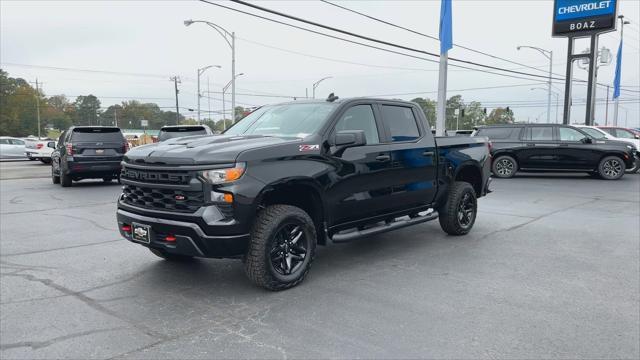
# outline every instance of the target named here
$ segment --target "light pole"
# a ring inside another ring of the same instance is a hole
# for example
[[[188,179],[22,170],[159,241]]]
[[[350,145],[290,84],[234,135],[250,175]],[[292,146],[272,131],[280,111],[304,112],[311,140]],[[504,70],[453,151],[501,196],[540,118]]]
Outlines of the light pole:
[[[551,91],[552,94],[555,95],[556,99],[555,119],[555,123],[558,123],[559,105],[559,93],[555,92],[556,91]],[[539,88],[531,88],[530,91],[537,90],[548,91],[547,89]]]
[[[225,85],[222,89],[222,104],[223,108],[222,110],[223,126],[223,130],[226,130],[225,109],[225,93],[228,88],[231,84],[235,84],[235,78],[236,78],[245,74],[243,73],[239,73],[241,74],[238,74]],[[232,103],[232,123],[235,123],[235,103]]]
[[[625,21],[623,15],[619,15],[618,18],[619,18],[621,23],[620,48],[618,54],[619,57],[622,56],[621,49],[623,42],[623,35],[624,25],[626,24],[630,24],[630,21]],[[614,113],[613,122],[613,126],[617,126],[618,117],[619,101],[619,96],[615,97]],[[616,70],[617,71],[621,72],[621,68]],[[620,62],[617,63],[621,65],[621,61]],[[614,96],[616,94],[614,89]]]
[[[551,51],[536,47],[530,46],[518,46],[516,50],[520,50],[524,48],[527,48],[535,50],[539,52],[549,59],[549,63],[548,86],[548,91],[547,112],[547,123],[550,123],[551,106],[552,82],[552,76],[553,56],[553,52]]]
[[[220,69],[222,67],[219,65],[210,65],[202,68],[197,69],[197,117],[198,123],[201,123],[201,116],[200,109],[201,111],[200,101],[201,97],[202,97],[200,89],[200,76],[208,69],[212,67],[216,67]]]
[[[313,82],[312,89],[312,98],[315,99],[315,91],[318,86],[322,81],[332,78],[330,75],[329,77],[325,77],[321,79],[314,83]]]
[[[230,47],[232,54],[232,64],[231,68],[232,76],[231,75],[232,83],[232,106],[235,110],[235,96],[236,92],[235,81],[236,76],[235,73],[235,33],[227,31],[227,30],[220,26],[207,21],[199,20],[185,20],[184,23],[185,26],[189,26],[194,23],[203,23],[208,25],[219,33],[224,39]]]

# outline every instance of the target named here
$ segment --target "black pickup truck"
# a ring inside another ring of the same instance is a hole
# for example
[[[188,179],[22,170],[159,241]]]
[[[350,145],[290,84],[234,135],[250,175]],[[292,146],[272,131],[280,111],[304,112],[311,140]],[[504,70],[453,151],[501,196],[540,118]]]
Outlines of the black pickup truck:
[[[194,257],[243,259],[248,277],[257,284],[271,290],[287,289],[301,282],[309,270],[317,244],[339,243],[420,223],[438,218],[443,230],[452,235],[463,235],[470,231],[476,220],[477,198],[488,194],[490,167],[489,143],[483,138],[433,137],[421,109],[415,103],[364,98],[340,100],[333,96],[325,101],[299,101],[261,107],[220,135],[186,137],[134,148],[124,156],[121,178],[123,192],[118,201],[117,220],[121,235],[131,241],[147,247],[156,255],[169,260],[184,260]]]

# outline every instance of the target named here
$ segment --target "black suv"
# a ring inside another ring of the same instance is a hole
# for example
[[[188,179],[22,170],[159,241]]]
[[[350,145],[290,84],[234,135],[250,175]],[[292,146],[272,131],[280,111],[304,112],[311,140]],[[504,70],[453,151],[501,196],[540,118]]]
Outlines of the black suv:
[[[52,181],[55,185],[59,183],[64,187],[70,187],[74,181],[91,178],[102,178],[106,183],[119,178],[123,156],[128,150],[129,146],[120,129],[116,127],[88,126],[78,126],[70,128],[62,133],[52,154],[52,164],[51,171]]]
[[[626,168],[634,167],[634,150],[632,146],[626,143],[612,140],[596,139],[578,128],[565,125],[549,124],[514,124],[479,127],[473,136],[487,137],[492,143],[492,154],[493,158],[492,171],[495,176],[501,178],[509,178],[514,176],[517,171],[528,172],[546,171],[553,172],[586,172],[592,175],[608,180],[616,180],[623,176]]]

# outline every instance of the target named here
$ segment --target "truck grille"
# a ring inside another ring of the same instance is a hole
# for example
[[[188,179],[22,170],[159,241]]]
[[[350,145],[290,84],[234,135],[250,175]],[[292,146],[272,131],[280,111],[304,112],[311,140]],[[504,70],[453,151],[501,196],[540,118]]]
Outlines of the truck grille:
[[[121,178],[139,182],[150,183],[173,184],[189,184],[192,175],[187,171],[167,171],[127,168],[125,164],[121,173]]]
[[[123,185],[123,202],[130,205],[149,209],[190,213],[197,211],[200,207],[204,205],[204,193],[201,191],[191,191],[168,189],[162,189],[143,187],[127,184]]]

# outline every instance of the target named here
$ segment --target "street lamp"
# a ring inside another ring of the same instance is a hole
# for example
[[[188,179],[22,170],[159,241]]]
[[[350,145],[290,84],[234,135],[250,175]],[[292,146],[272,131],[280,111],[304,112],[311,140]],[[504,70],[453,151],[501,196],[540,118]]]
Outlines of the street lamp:
[[[332,78],[330,75],[329,77],[325,77],[321,79],[314,83],[313,82],[312,89],[312,98],[315,99],[315,91],[318,86],[322,81]]]
[[[225,109],[225,93],[228,88],[231,84],[235,84],[235,79],[240,76],[244,75],[244,73],[239,73],[241,74],[238,74],[227,83],[222,89],[222,103],[223,107],[222,111],[223,123],[223,130],[226,130]],[[235,103],[232,102],[232,122],[235,123]]]
[[[558,123],[559,105],[559,95],[557,92],[553,91],[550,92],[554,95],[555,95],[556,99],[555,121],[555,123]],[[537,90],[548,91],[547,89],[541,88],[531,88],[530,91]]]
[[[553,52],[551,51],[536,47],[528,46],[518,46],[516,50],[520,50],[524,48],[527,48],[535,50],[539,52],[549,59],[549,63],[548,86],[548,92],[547,113],[547,123],[550,123],[551,106],[552,82],[552,76],[553,56]]]
[[[200,102],[201,97],[202,97],[200,89],[200,76],[208,69],[212,67],[215,67],[221,69],[221,65],[210,65],[202,68],[197,69],[197,117],[198,123],[201,123],[200,110],[201,109]]]
[[[235,33],[227,31],[227,30],[220,26],[207,21],[199,20],[193,20],[189,19],[184,21],[184,26],[189,26],[194,23],[202,23],[206,24],[218,32],[224,39],[231,48],[232,56],[232,64],[231,68],[232,76],[232,107],[235,108],[235,95],[236,91],[235,82]]]

